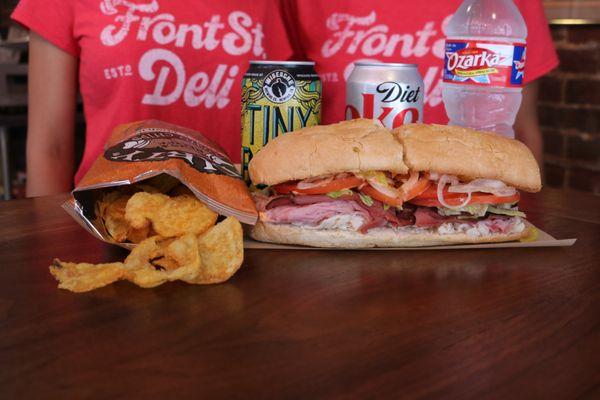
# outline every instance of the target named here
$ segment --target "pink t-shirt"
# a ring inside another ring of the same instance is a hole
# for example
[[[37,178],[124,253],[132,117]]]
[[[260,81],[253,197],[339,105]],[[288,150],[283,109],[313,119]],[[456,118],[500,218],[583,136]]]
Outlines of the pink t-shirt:
[[[444,55],[444,43],[443,28],[462,0],[386,0],[376,1],[354,0],[297,0],[289,3],[285,13],[289,25],[293,26],[290,32],[296,52],[316,62],[316,68],[323,82],[322,123],[331,123],[344,119],[345,101],[345,83],[355,61],[370,61],[412,63],[417,63],[425,85],[424,123],[447,123],[447,117],[442,102],[440,86]],[[527,60],[525,70],[525,83],[533,81],[556,67],[558,61],[540,0],[515,0],[528,26]]]
[[[79,81],[87,125],[85,153],[76,177],[77,183],[100,153],[113,128],[119,124],[141,119],[154,118],[196,129],[220,144],[234,161],[240,161],[240,145],[241,79],[252,59],[287,60],[292,54],[277,0],[217,0],[172,1],[164,0],[21,0],[13,14],[13,19],[34,31],[61,49],[79,58]]]

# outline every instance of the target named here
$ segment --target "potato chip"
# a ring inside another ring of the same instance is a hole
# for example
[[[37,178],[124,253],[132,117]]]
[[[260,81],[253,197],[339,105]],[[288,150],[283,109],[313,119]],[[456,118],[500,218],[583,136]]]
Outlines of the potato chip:
[[[123,263],[92,264],[84,263],[68,263],[55,260],[49,271],[59,282],[59,287],[76,292],[84,292],[104,286],[121,279],[125,279],[145,288],[155,287],[168,281],[182,280],[191,283],[205,284],[223,282],[232,276],[241,266],[243,259],[242,225],[234,218],[228,218],[216,226],[218,215],[197,199],[190,189],[171,178],[152,182],[161,185],[159,190],[169,190],[171,197],[158,193],[159,189],[145,184],[128,185],[104,194],[96,204],[96,215],[112,239],[118,242],[128,241],[137,244]]]
[[[117,242],[124,242],[127,238],[129,227],[129,225],[125,219],[125,208],[130,196],[128,195],[121,195],[107,205],[104,211],[104,221],[105,227],[109,235]]]
[[[146,227],[138,229],[130,227],[127,232],[127,240],[132,243],[139,243],[151,236],[154,236],[155,234],[150,226],[146,226]]]
[[[117,191],[113,191],[113,192],[106,193],[97,201],[96,206],[96,215],[100,217],[104,215],[105,211],[109,204],[121,196],[121,193]]]
[[[59,282],[59,288],[66,289],[75,292],[85,292],[105,286],[125,277],[126,273],[123,263],[118,262],[114,263],[99,264],[79,263],[62,262],[56,258],[53,264],[50,268],[50,272]]]
[[[121,193],[117,191],[112,191],[114,192],[105,193],[96,203],[95,211],[98,218],[104,219],[106,214],[106,210],[111,203],[121,196]]]
[[[186,195],[169,198],[153,215],[149,217],[152,221],[152,225],[157,234],[164,237],[170,237],[179,236],[190,233],[197,235],[205,232],[216,223],[218,215],[206,206],[195,197]]]
[[[113,204],[125,195],[118,191],[112,191],[114,192],[105,193],[100,200],[97,201],[95,211],[97,217],[106,230],[107,234],[114,240],[120,242],[125,241],[124,237],[126,234],[127,224],[122,215],[120,219],[118,215],[115,215],[115,208]],[[123,215],[124,213],[124,207],[123,209]]]
[[[127,271],[127,278],[139,286],[147,288],[157,286],[167,281],[195,279],[200,270],[201,262],[198,250],[198,238],[192,234],[188,234],[176,239],[162,239],[156,236],[146,239],[133,249],[125,261],[125,267]]]
[[[166,278],[159,273],[160,268],[154,266],[151,262],[164,256],[158,242],[161,238],[154,236],[143,241],[134,248],[124,262],[127,270],[127,279],[143,287],[153,287],[166,282]]]
[[[202,267],[197,277],[191,280],[184,280],[189,283],[203,284],[218,283],[223,282],[230,278],[240,267],[243,261],[243,234],[242,227],[239,221],[233,217],[229,217],[213,227],[198,238],[198,247],[200,255]]]
[[[163,194],[155,193],[137,192],[131,197],[127,203],[125,211],[125,218],[132,228],[137,229],[145,228],[150,226],[151,220],[159,209],[169,200],[169,197]]]
[[[97,202],[97,215],[100,217],[108,235],[114,240],[121,243],[128,241],[132,243],[139,243],[155,233],[149,225],[141,228],[132,228],[125,217],[127,201],[133,196],[127,194],[128,190],[123,190],[123,193],[119,192],[111,192],[106,194],[102,199]]]

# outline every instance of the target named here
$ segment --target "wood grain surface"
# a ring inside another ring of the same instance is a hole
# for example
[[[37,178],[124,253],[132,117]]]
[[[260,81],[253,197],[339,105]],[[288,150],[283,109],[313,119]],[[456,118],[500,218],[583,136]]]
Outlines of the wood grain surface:
[[[545,190],[541,194],[524,196],[523,205],[533,223],[558,238],[578,237],[576,245],[570,248],[422,251],[409,252],[247,251],[243,267],[227,284],[201,287],[172,282],[153,289],[141,289],[125,281],[82,295],[59,290],[47,267],[53,259],[96,262],[121,260],[126,253],[121,249],[97,241],[58,207],[64,196],[0,203],[0,399],[149,398],[302,399],[325,398],[466,398],[529,399],[600,398],[600,211],[598,198],[572,192]]]

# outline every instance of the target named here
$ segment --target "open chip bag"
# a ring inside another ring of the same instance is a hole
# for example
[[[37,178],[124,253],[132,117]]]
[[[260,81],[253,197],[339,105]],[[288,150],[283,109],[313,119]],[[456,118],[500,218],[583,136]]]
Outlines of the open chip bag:
[[[71,199],[63,204],[64,209],[97,238],[133,250],[124,262],[106,264],[68,263],[56,259],[50,269],[59,282],[59,287],[78,292],[91,290],[121,279],[129,280],[143,287],[151,287],[173,280],[182,280],[189,283],[215,283],[225,281],[240,268],[243,258],[243,236],[240,222],[255,224],[257,217],[256,209],[246,186],[237,170],[220,147],[196,131],[156,120],[148,120],[130,123],[116,127],[105,147],[104,153],[100,155],[72,193]]]

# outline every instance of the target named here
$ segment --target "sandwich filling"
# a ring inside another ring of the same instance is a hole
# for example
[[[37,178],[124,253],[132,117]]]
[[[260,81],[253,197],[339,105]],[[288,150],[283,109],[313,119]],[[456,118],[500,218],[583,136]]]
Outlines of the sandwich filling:
[[[525,228],[523,220],[525,214],[518,210],[517,204],[520,198],[518,191],[497,180],[477,179],[467,182],[461,181],[458,177],[430,172],[411,172],[405,176],[381,171],[370,171],[363,173],[344,173],[281,183],[254,193],[261,220],[268,223],[297,225],[307,229],[356,231],[366,233],[373,229],[393,229],[401,232],[412,231],[437,233],[442,235],[461,233],[479,237],[494,234],[509,234],[522,232]]]

